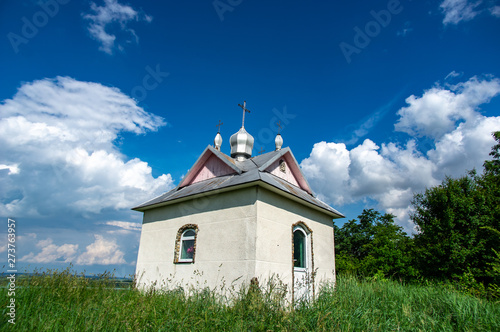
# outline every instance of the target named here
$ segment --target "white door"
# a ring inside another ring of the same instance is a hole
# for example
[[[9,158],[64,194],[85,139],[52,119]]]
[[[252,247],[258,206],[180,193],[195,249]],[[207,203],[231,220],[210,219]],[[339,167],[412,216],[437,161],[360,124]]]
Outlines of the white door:
[[[294,301],[296,302],[309,300],[312,292],[311,277],[311,259],[310,236],[302,226],[296,226],[293,230],[293,255],[294,297]]]

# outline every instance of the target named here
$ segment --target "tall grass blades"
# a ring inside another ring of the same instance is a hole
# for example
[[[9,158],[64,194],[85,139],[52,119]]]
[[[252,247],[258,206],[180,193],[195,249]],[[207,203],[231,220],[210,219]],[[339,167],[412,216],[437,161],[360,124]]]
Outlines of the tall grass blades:
[[[263,285],[253,284],[231,293],[231,299],[217,291],[206,288],[186,291],[179,288],[143,291],[137,290],[132,284],[119,285],[112,275],[107,274],[91,279],[70,273],[69,269],[61,272],[50,271],[19,279],[16,291],[16,324],[14,329],[18,331],[236,331],[246,330],[251,331],[435,331],[500,331],[500,304],[472,297],[438,285],[407,285],[387,280],[361,281],[353,277],[339,275],[336,285],[326,284],[321,287],[318,297],[310,302],[293,305],[286,305],[286,286],[274,277]],[[12,328],[7,322],[6,309],[7,289],[4,282],[0,291],[1,313],[0,330],[8,330]]]

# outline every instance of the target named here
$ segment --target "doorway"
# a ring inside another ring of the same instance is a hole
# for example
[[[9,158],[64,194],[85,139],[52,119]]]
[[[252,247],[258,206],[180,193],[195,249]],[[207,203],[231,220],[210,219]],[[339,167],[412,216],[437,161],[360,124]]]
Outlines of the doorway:
[[[293,227],[293,283],[294,287],[293,294],[294,302],[306,301],[309,300],[312,294],[312,274],[311,274],[313,265],[312,256],[312,243],[311,238],[312,234],[309,228],[301,222]]]

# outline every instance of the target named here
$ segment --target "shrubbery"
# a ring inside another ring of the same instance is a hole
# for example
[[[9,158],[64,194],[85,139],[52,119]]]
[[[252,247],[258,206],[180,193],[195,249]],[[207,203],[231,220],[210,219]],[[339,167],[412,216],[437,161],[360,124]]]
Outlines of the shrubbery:
[[[500,297],[500,131],[493,135],[498,143],[493,148],[490,154],[494,159],[484,162],[484,172],[479,176],[474,170],[459,179],[447,178],[438,186],[433,187],[415,195],[412,203],[414,211],[411,218],[417,227],[418,232],[411,238],[398,226],[394,224],[393,216],[389,214],[382,215],[375,210],[364,210],[357,220],[350,220],[340,228],[336,227],[336,249],[337,271],[368,277],[374,276],[399,279],[411,282],[426,280],[448,283],[458,290],[475,296],[495,299]]]

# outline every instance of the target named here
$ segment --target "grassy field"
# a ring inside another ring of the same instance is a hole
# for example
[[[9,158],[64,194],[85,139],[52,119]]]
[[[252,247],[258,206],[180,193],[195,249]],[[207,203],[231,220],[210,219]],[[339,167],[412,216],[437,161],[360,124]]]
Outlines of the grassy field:
[[[404,285],[391,281],[359,281],[351,277],[339,276],[335,290],[329,284],[323,287],[316,301],[293,308],[284,306],[281,297],[271,283],[255,292],[240,292],[233,300],[231,305],[227,305],[226,299],[208,290],[200,290],[186,295],[181,291],[151,292],[142,293],[133,288],[132,284],[120,283],[108,276],[98,279],[80,278],[65,271],[51,274],[42,274],[21,278],[16,285],[16,321],[15,330],[20,331],[140,331],[205,331],[214,330],[237,331],[404,331],[500,331],[500,304],[462,294],[441,286]],[[0,330],[12,330],[12,325],[7,323],[6,308],[8,299],[5,278],[0,291],[2,318],[0,322]]]

